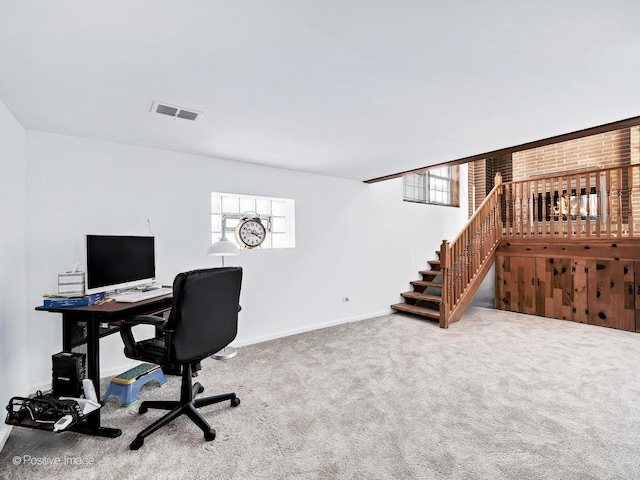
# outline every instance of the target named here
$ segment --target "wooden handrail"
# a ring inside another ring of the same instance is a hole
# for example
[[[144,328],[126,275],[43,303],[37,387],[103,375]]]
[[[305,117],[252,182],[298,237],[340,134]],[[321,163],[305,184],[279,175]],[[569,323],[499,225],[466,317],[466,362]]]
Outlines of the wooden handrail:
[[[452,242],[443,239],[440,251],[440,265],[443,272],[442,300],[440,304],[440,327],[447,328],[449,323],[456,320],[456,312],[464,310],[465,306],[471,299],[479,284],[478,277],[484,277],[487,269],[486,265],[502,237],[502,231],[500,201],[502,190],[502,181],[500,173],[496,173],[495,185],[488,195]]]
[[[495,176],[494,181],[494,186],[492,189],[472,215],[467,222],[460,232],[450,243],[453,244],[457,242],[460,238],[465,230],[469,228],[473,221],[485,211],[486,204],[490,203],[491,199],[494,194],[494,192],[500,188],[502,184],[502,177],[499,171]]]

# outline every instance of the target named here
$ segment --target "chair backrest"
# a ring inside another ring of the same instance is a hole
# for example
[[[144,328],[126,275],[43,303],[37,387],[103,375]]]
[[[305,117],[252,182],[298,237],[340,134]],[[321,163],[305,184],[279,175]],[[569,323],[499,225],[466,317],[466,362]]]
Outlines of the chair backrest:
[[[242,267],[224,267],[191,271],[178,274],[174,280],[173,289],[174,304],[166,326],[174,330],[169,355],[177,363],[186,363],[202,359],[221,350],[234,340],[236,336],[242,275]]]

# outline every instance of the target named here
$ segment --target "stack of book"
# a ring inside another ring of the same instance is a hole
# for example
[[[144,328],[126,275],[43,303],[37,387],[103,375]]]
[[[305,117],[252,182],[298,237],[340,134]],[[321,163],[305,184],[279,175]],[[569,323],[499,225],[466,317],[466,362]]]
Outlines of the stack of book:
[[[43,306],[48,308],[71,307],[88,306],[104,298],[104,292],[88,295],[45,295],[43,299]]]

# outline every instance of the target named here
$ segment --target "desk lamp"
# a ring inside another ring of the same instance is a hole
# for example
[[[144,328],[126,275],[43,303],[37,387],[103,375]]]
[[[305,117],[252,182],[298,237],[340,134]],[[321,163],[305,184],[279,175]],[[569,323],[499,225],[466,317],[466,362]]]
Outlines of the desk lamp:
[[[226,216],[222,216],[222,233],[220,239],[212,244],[209,248],[207,254],[211,256],[222,256],[222,265],[224,268],[224,256],[228,255],[231,256],[239,254],[239,248],[236,243],[231,241],[227,239],[226,234]]]
[[[222,256],[222,265],[224,268],[224,256],[228,255],[230,256],[239,255],[239,248],[236,243],[231,241],[226,238],[226,216],[222,216],[222,233],[220,239],[212,244],[209,248],[207,254],[211,256]],[[227,346],[213,355],[214,358],[220,360],[225,360],[236,356],[238,352],[235,347]]]

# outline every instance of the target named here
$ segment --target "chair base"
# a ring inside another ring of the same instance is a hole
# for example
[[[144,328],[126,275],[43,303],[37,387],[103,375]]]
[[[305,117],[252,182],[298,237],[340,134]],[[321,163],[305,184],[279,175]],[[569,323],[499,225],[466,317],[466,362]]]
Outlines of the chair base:
[[[147,412],[149,408],[155,409],[170,410],[169,412],[139,433],[130,445],[130,450],[137,450],[143,446],[145,438],[185,413],[203,432],[205,440],[210,441],[215,439],[216,433],[203,416],[198,412],[197,408],[229,400],[232,407],[236,407],[240,404],[240,400],[235,393],[230,393],[197,399],[194,397],[205,390],[199,382],[192,385],[191,378],[192,374],[190,365],[184,365],[182,380],[181,397],[180,401],[144,401],[140,404],[139,413],[143,414]]]

